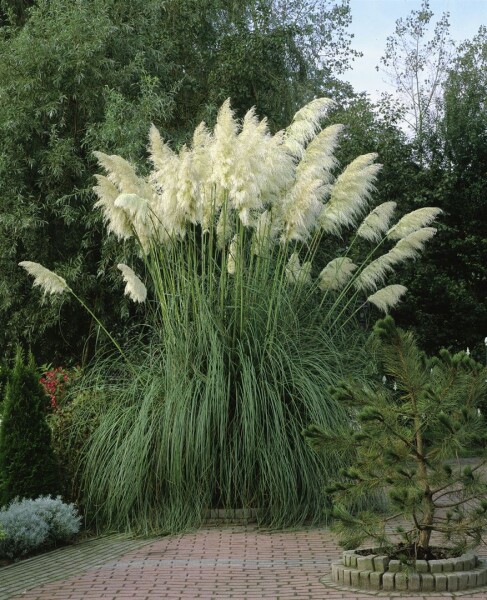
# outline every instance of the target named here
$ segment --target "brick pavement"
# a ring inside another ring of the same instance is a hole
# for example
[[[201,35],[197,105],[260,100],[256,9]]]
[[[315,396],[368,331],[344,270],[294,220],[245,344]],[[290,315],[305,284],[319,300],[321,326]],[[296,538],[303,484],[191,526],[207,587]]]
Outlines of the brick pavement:
[[[324,586],[318,579],[329,569],[330,562],[341,554],[328,530],[313,529],[279,532],[264,532],[251,527],[221,527],[204,529],[186,534],[170,536],[151,541],[113,557],[106,548],[100,548],[97,564],[83,564],[81,557],[73,566],[77,568],[76,574],[59,571],[60,558],[69,548],[30,560],[32,570],[38,560],[45,559],[44,567],[55,581],[45,582],[25,579],[25,593],[9,596],[14,600],[99,600],[103,599],[172,600],[204,599],[209,600],[287,600],[291,599],[312,600],[370,600],[374,596],[331,589]],[[438,595],[402,596],[408,600],[438,600]],[[463,596],[463,600],[480,600],[487,597],[484,593]],[[0,571],[0,588],[5,572],[21,567],[22,563]],[[443,598],[452,598],[451,594],[443,594]]]

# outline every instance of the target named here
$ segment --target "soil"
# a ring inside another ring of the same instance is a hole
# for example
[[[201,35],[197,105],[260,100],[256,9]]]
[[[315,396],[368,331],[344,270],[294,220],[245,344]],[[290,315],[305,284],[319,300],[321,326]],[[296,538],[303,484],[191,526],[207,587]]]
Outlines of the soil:
[[[408,546],[403,544],[393,547],[390,551],[381,550],[383,551],[376,550],[386,555],[391,559],[407,561],[422,560],[436,560],[454,558],[459,555],[458,553],[454,554],[451,548],[441,547],[434,547],[434,546],[424,549],[413,544]],[[364,556],[368,555],[376,551],[367,549],[365,550],[356,550],[355,553]]]

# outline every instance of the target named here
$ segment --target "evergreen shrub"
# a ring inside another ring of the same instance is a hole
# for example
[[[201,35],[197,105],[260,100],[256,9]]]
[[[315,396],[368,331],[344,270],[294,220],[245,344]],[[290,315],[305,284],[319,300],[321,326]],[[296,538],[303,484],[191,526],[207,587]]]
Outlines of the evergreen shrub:
[[[46,419],[49,400],[39,382],[39,375],[32,356],[26,365],[22,353],[18,351],[12,373],[7,385],[4,405],[3,420],[0,432],[0,503],[5,504],[17,497],[34,498],[43,494],[56,493],[60,486],[58,468],[51,446],[51,434]]]
[[[361,381],[348,381],[330,390],[331,397],[350,410],[351,419],[345,428],[309,427],[305,433],[310,444],[316,449],[342,451],[353,457],[352,463],[326,490],[332,497],[334,525],[342,545],[347,548],[356,548],[366,541],[373,540],[382,553],[405,560],[439,558],[433,542],[444,544],[452,555],[458,555],[480,544],[487,527],[487,482],[484,474],[487,456],[484,450],[473,464],[463,464],[459,457],[486,437],[484,422],[477,407],[487,391],[487,369],[473,360],[464,352],[453,355],[442,349],[438,357],[428,358],[419,348],[413,335],[396,327],[390,316],[377,322],[371,340],[379,358],[384,380],[365,384]],[[388,497],[387,507],[354,511],[358,499],[372,492],[381,492]],[[432,539],[433,532],[438,541]]]
[[[47,496],[42,496],[34,500],[29,499],[15,500],[0,510],[0,531],[3,531],[3,538],[0,536],[0,558],[15,558],[24,556],[41,548],[68,542],[79,532],[81,519],[74,504],[65,504],[60,497],[54,498]]]

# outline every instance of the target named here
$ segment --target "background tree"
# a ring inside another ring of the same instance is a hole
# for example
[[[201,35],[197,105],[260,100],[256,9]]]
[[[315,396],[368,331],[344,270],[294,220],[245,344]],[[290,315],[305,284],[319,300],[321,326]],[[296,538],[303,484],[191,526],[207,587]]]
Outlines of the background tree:
[[[412,133],[418,162],[421,166],[428,157],[428,141],[435,132],[435,126],[438,122],[441,109],[442,86],[446,77],[453,51],[453,44],[449,34],[449,15],[445,12],[434,27],[433,35],[429,37],[429,25],[434,13],[430,9],[428,0],[423,0],[419,10],[414,10],[405,18],[397,19],[394,35],[388,36],[385,53],[381,60],[390,81],[394,88],[404,109],[404,120]]]
[[[212,122],[220,102],[230,95],[239,115],[255,104],[259,113],[266,113],[274,130],[288,122],[295,109],[320,88],[334,85],[334,79],[347,65],[352,56],[346,29],[350,19],[348,0],[305,2],[197,0],[160,2],[156,0],[127,2],[98,0],[89,3],[64,0],[38,0],[22,28],[4,27],[0,33],[0,133],[3,143],[0,158],[0,316],[5,326],[0,334],[0,354],[13,353],[14,339],[30,345],[40,361],[80,359],[87,336],[96,330],[93,323],[71,303],[38,306],[38,294],[32,291],[16,263],[32,254],[64,276],[80,281],[82,295],[116,334],[122,334],[119,316],[129,314],[127,304],[120,300],[120,287],[109,266],[127,260],[133,249],[129,244],[116,251],[110,240],[101,245],[100,218],[92,212],[93,149],[120,154],[141,165],[151,121],[159,126],[165,137],[182,144],[201,118]],[[112,285],[103,293],[99,285],[99,276],[107,276]]]
[[[433,202],[445,211],[439,225],[439,234],[429,248],[424,262],[413,270],[409,268],[406,280],[411,293],[409,302],[398,311],[399,323],[411,325],[415,328],[424,347],[430,351],[440,347],[471,348],[479,359],[484,359],[483,339],[487,334],[487,308],[485,301],[487,294],[487,243],[486,239],[487,203],[484,190],[487,184],[487,119],[485,105],[487,94],[487,35],[485,27],[481,27],[477,36],[461,45],[448,73],[443,92],[443,115],[438,123],[437,147],[432,154],[432,161],[416,178],[413,202],[429,204]]]

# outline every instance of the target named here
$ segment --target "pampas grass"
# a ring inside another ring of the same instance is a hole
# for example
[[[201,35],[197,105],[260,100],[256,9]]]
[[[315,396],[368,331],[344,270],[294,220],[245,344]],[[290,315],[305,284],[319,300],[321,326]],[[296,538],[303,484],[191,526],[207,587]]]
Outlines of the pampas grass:
[[[341,406],[323,392],[339,379],[359,374],[370,357],[364,356],[362,335],[353,318],[367,300],[387,312],[406,289],[395,285],[364,298],[384,280],[398,254],[416,257],[430,233],[407,237],[431,221],[436,209],[412,217],[386,232],[392,213],[392,203],[372,211],[356,235],[350,234],[368,211],[378,166],[372,153],[358,158],[339,174],[333,152],[342,127],[333,126],[320,133],[320,119],[332,103],[319,98],[300,110],[288,129],[271,136],[265,120],[259,121],[252,109],[239,124],[227,100],[221,108],[213,132],[202,123],[196,130],[191,145],[175,153],[152,126],[148,153],[154,169],[147,178],[138,176],[134,168],[122,158],[96,153],[107,175],[97,176],[97,209],[101,209],[109,232],[125,243],[131,239],[139,253],[137,270],[148,289],[127,265],[119,265],[127,284],[126,291],[137,303],[145,300],[148,321],[142,338],[133,337],[125,351],[116,356],[99,357],[81,384],[97,398],[103,393],[106,401],[97,426],[85,442],[81,467],[85,506],[97,527],[145,531],[177,530],[200,523],[209,507],[258,508],[260,522],[277,528],[322,520],[322,487],[341,465],[334,452],[317,456],[305,444],[300,431],[313,421],[337,429],[348,417]],[[372,242],[363,261],[352,261],[346,252],[324,266],[316,263],[317,248],[331,235],[344,235]],[[387,237],[400,240],[393,255],[380,254]],[[77,447],[84,430],[81,417],[73,431]]]

